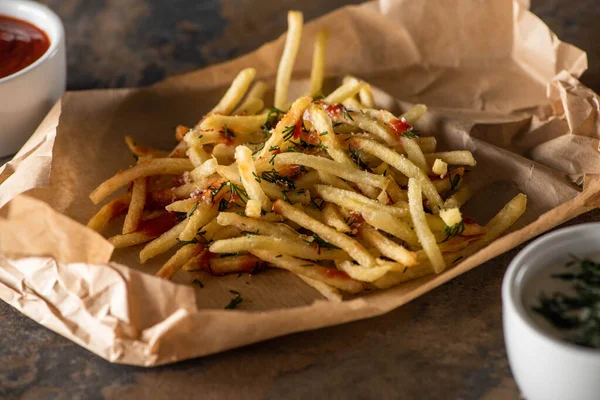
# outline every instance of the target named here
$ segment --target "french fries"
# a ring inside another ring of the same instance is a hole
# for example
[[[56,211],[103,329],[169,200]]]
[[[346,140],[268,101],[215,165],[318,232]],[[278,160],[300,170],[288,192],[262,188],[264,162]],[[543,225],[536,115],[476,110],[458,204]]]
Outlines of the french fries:
[[[291,10],[288,14],[288,30],[283,53],[281,57],[277,73],[274,101],[275,107],[279,109],[287,109],[287,98],[289,85],[295,61],[299,50],[302,32],[303,16],[301,12]]]
[[[328,34],[327,30],[323,29],[317,35],[315,43],[312,64],[309,96],[315,97],[321,93],[324,79],[325,69],[325,62],[326,46],[328,38]]]
[[[288,90],[301,39],[303,15],[295,10],[288,14],[288,31],[275,82],[274,99],[267,99],[268,82],[254,81],[256,70],[249,67],[239,72],[218,103],[191,129],[181,125],[175,130],[177,144],[171,152],[142,146],[127,136],[125,142],[139,162],[103,182],[89,196],[95,205],[114,195],[87,223],[90,228],[102,232],[121,215],[126,213],[121,233],[108,239],[117,249],[145,244],[139,253],[141,264],[163,253],[169,258],[155,275],[164,279],[199,270],[218,276],[235,273],[258,273],[268,266],[288,270],[331,301],[342,301],[344,293],[357,294],[366,289],[386,288],[432,274],[442,273],[498,238],[512,226],[526,210],[527,197],[521,193],[511,200],[485,226],[470,220],[463,206],[471,198],[471,190],[463,179],[478,162],[468,150],[436,151],[437,142],[434,136],[422,136],[412,127],[424,116],[427,107],[418,103],[399,117],[386,110],[377,109],[370,84],[349,75],[332,93],[322,95],[328,32],[321,30],[315,38],[309,93],[288,103]]]
[[[129,169],[118,173],[104,182],[99,186],[90,194],[90,198],[94,204],[97,204],[116,191],[137,179],[149,176],[169,174],[170,175],[178,175],[191,170],[193,166],[189,159],[161,158],[163,159],[154,159],[142,161]]]

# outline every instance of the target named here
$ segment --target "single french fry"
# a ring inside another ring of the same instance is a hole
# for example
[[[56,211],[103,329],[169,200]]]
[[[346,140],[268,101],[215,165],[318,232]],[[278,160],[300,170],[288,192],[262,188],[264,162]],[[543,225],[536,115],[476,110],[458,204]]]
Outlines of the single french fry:
[[[176,175],[181,174],[192,169],[193,167],[192,163],[187,159],[160,158],[143,161],[128,169],[120,172],[102,183],[90,194],[90,198],[94,204],[97,204],[116,191],[121,188],[140,178],[155,175]]]
[[[489,243],[496,239],[516,222],[525,211],[527,202],[527,195],[520,193],[510,201],[485,225],[486,233],[483,239],[486,243]]]
[[[106,227],[110,221],[127,210],[131,200],[131,193],[128,192],[112,200],[101,208],[87,223],[87,227],[101,233]]]
[[[363,83],[356,79],[353,78],[348,80],[336,89],[323,100],[329,104],[335,104],[342,103],[346,99],[355,96],[359,92],[363,85]]]
[[[248,93],[246,98],[242,104],[232,113],[238,115],[243,114],[250,115],[258,113],[264,106],[263,99],[268,87],[263,81],[257,81],[251,88]]]
[[[188,146],[188,145],[183,139],[182,141],[178,143],[174,149],[168,154],[168,158],[185,158],[187,152]]]
[[[249,135],[255,133],[260,130],[262,125],[264,125],[267,118],[266,112],[258,115],[240,116],[236,115],[232,116],[226,115],[210,115],[203,119],[195,131],[202,135],[204,131],[217,131],[224,130],[224,127],[233,134],[238,135],[242,134]]]
[[[257,234],[271,236],[281,237],[299,244],[305,244],[300,237],[297,232],[285,224],[268,222],[260,220],[245,217],[234,213],[226,212],[222,212],[218,215],[217,220],[218,224],[222,226],[234,226],[243,231],[251,232]]]
[[[430,165],[433,165],[436,160],[438,159],[450,165],[472,166],[476,166],[477,162],[470,151],[462,150],[456,150],[458,151],[453,151],[432,153],[426,154],[425,158]]]
[[[245,102],[232,113],[235,115],[241,115],[250,116],[255,115],[264,108],[264,101],[260,99],[255,98],[251,98],[244,101]]]
[[[302,13],[297,11],[288,11],[288,29],[283,53],[281,57],[277,73],[274,102],[274,106],[280,109],[287,109],[287,97],[289,85],[291,78],[294,64],[299,50],[302,33],[303,17]]]
[[[400,119],[403,119],[410,124],[413,125],[424,115],[427,109],[426,105],[421,104],[417,104],[400,116]]]
[[[209,272],[215,276],[220,276],[235,273],[253,273],[253,271],[260,270],[263,264],[259,258],[249,254],[243,254],[241,255],[233,255],[220,258],[213,258],[208,261]]]
[[[166,210],[172,212],[183,212],[187,213],[196,207],[202,200],[194,198],[185,199],[176,201],[170,204],[165,207]]]
[[[350,259],[344,251],[326,248],[317,249],[305,243],[301,244],[296,241],[291,241],[283,238],[272,236],[256,235],[252,234],[246,236],[219,240],[212,243],[209,250],[214,253],[234,253],[258,249],[271,251],[280,254],[287,254],[299,258],[310,260],[334,260],[341,261]]]
[[[349,184],[342,179],[334,175],[320,170],[316,170],[319,180],[323,183],[336,188],[351,191],[355,190]]]
[[[392,270],[380,278],[372,282],[372,285],[380,289],[386,289],[404,282],[420,278],[427,275],[435,273],[430,263],[427,261],[411,268],[406,268],[402,271],[394,271]]]
[[[444,201],[444,208],[460,208],[469,200],[472,195],[472,191],[467,185],[463,184],[458,188],[460,189]]]
[[[167,251],[178,244],[178,237],[188,223],[187,219],[185,219],[146,245],[140,252],[140,262],[143,264],[149,259],[154,257]]]
[[[369,84],[364,84],[359,92],[359,96],[360,102],[365,106],[363,107],[371,108],[375,108],[376,106],[372,92],[371,87]]]
[[[137,229],[141,221],[146,201],[147,178],[144,177],[134,180],[131,195],[131,201],[125,219],[123,227],[123,234],[131,233]]]
[[[364,290],[364,284],[352,279],[344,272],[329,268],[326,268],[310,262],[290,256],[284,254],[278,257],[280,253],[263,250],[253,249],[250,252],[259,258],[271,264],[276,267],[288,270],[296,274],[302,275],[312,279],[320,281],[349,293],[357,293]]]
[[[202,145],[195,145],[188,148],[186,152],[188,156],[194,167],[197,167],[201,165],[211,157],[207,154]]]
[[[205,178],[209,177],[215,173],[218,166],[217,158],[210,158],[200,165],[193,169],[190,173],[191,178],[195,181],[198,182]]]
[[[279,199],[291,202],[292,203],[299,203],[304,205],[309,204],[311,200],[310,196],[310,192],[307,190],[284,190],[279,186],[270,182],[267,182],[263,179],[260,184],[263,191],[270,199],[275,200]]]
[[[435,237],[429,227],[426,219],[422,201],[422,189],[421,184],[416,178],[410,178],[408,190],[410,212],[416,234],[436,273],[442,272],[446,267],[446,265],[436,241]]]
[[[281,200],[277,200],[273,205],[273,211],[287,218],[301,226],[317,234],[324,240],[338,247],[347,252],[349,256],[365,267],[372,267],[375,263],[375,259],[359,242],[312,218],[305,213],[297,209]]]
[[[328,203],[323,207],[322,214],[322,219],[324,223],[334,228],[339,232],[346,233],[351,232],[351,228],[345,223],[338,213],[335,204]]]
[[[155,275],[156,276],[165,279],[169,280],[182,268],[184,264],[198,252],[202,245],[196,244],[187,244],[178,249],[176,253],[167,261]]]
[[[345,166],[339,164],[334,161],[321,157],[299,153],[283,153],[276,156],[274,160],[275,165],[293,164],[300,165],[329,173],[337,176],[348,181],[364,183],[376,187],[381,188],[385,188],[385,177],[373,174],[368,172]]]
[[[294,274],[299,278],[319,292],[322,295],[329,300],[333,302],[342,302],[342,296],[337,288],[334,287],[322,282],[299,274]]]
[[[138,143],[130,136],[125,136],[125,141],[128,147],[133,154],[137,157],[161,158],[165,158],[168,154],[167,152],[145,146]]]
[[[177,238],[181,241],[189,241],[194,239],[198,231],[205,225],[218,215],[218,201],[215,200],[214,205],[207,201],[201,201],[188,217],[186,225]]]
[[[320,94],[322,90],[325,72],[325,66],[326,48],[328,37],[328,31],[325,29],[321,29],[318,33],[315,42],[313,54],[310,84],[310,96],[315,97]]]
[[[260,218],[261,216],[261,205],[260,201],[252,199],[249,199],[246,204],[245,211],[246,216],[253,218]]]
[[[115,248],[129,247],[148,242],[154,239],[170,229],[178,223],[177,217],[174,213],[166,212],[168,213],[163,212],[156,217],[143,220],[140,225],[137,231],[127,234],[114,236],[108,239]]]
[[[157,236],[150,233],[143,231],[138,232],[134,232],[126,234],[120,235],[115,235],[107,240],[116,248],[121,248],[130,247],[149,242]]]
[[[230,114],[246,93],[250,85],[256,74],[256,70],[253,68],[246,68],[239,73],[233,81],[231,85],[217,105],[210,111],[210,114]]]
[[[348,191],[324,185],[317,185],[316,188],[317,193],[327,202],[334,203],[342,207],[346,207],[348,200],[359,203],[365,207],[360,210],[353,209],[360,212],[365,210],[370,211],[374,210],[384,212],[399,217],[406,217],[408,214],[408,209],[406,209],[384,205],[375,200],[370,199],[353,191]]]
[[[236,151],[236,158],[241,181],[250,199],[257,201],[260,203],[262,210],[266,212],[271,210],[271,202],[263,190],[261,186],[262,179],[258,176],[252,156],[252,152],[247,146],[237,146]]]
[[[384,236],[375,229],[368,225],[362,224],[359,229],[359,236],[368,243],[380,251],[382,255],[390,258],[406,266],[413,267],[417,262],[417,258],[416,253],[410,251]]]
[[[388,233],[400,239],[409,244],[413,247],[420,246],[417,236],[410,225],[399,219],[394,217],[387,213],[377,211],[361,212],[362,216],[368,224],[378,229]]]
[[[352,264],[350,261],[346,261],[339,264],[338,267],[340,270],[345,272],[353,279],[364,282],[371,282],[375,281],[383,276],[391,270],[388,266],[375,266],[370,268],[366,268],[361,266]]]

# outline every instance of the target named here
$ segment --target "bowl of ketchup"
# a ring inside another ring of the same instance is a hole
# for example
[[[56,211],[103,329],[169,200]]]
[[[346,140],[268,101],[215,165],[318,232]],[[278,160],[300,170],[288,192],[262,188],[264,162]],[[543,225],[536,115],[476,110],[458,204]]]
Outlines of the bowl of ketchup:
[[[66,54],[64,28],[58,16],[47,7],[34,1],[22,0],[0,0],[0,157],[16,153],[32,134],[65,90],[66,80]]]

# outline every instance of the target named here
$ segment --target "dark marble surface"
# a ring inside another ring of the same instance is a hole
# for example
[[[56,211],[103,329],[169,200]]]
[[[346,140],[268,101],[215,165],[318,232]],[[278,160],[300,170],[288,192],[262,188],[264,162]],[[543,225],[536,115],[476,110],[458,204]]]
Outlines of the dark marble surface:
[[[456,399],[519,399],[519,394],[509,369],[502,336],[500,287],[505,268],[519,248],[493,260],[399,309],[380,317],[316,331],[296,334],[205,358],[153,369],[146,369],[110,364],[34,322],[0,301],[0,399],[178,398],[227,399],[383,398]],[[286,28],[281,12],[291,8],[302,9],[309,20],[347,2],[339,0],[321,1],[314,0],[269,2],[256,0],[208,1],[174,0],[43,0],[59,13],[65,22],[68,40],[69,89],[77,89],[147,85],[168,76],[229,59],[252,50],[267,40],[274,38]],[[600,3],[595,0],[537,0],[531,7],[561,38],[587,50],[591,67],[581,81],[600,91],[600,47],[598,21]],[[600,211],[593,211],[568,224],[600,220]]]

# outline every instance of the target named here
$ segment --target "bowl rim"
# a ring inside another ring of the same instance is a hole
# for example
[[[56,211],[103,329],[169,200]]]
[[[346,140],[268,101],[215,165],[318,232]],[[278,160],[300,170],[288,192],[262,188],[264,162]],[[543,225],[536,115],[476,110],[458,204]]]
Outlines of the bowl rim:
[[[538,325],[528,313],[522,299],[522,287],[517,281],[524,267],[523,260],[528,257],[533,253],[545,250],[548,242],[556,240],[565,240],[572,236],[574,233],[584,231],[587,235],[594,234],[600,236],[600,222],[591,222],[568,227],[562,228],[538,238],[521,250],[517,255],[510,263],[503,279],[502,288],[503,313],[509,312],[513,312],[526,327],[529,330],[539,339],[564,351],[583,358],[595,363],[600,362],[600,349],[596,349],[588,348],[562,340],[549,333]]]
[[[2,5],[14,6],[16,10],[20,6],[29,7],[45,14],[51,22],[50,23],[56,25],[57,36],[54,40],[50,39],[50,45],[46,51],[36,61],[24,68],[12,74],[2,78],[0,78],[0,84],[16,79],[29,72],[35,69],[49,59],[52,55],[58,51],[59,45],[65,38],[64,27],[61,20],[55,12],[46,5],[30,0],[3,0]],[[20,19],[25,21],[31,23],[27,18],[26,13],[21,13],[21,15],[7,15],[0,11],[0,15],[5,15],[14,18]],[[40,24],[33,23],[37,28],[42,30],[46,35],[51,36],[48,32],[48,27],[44,26],[37,26]]]

